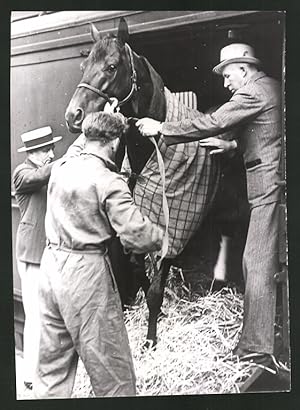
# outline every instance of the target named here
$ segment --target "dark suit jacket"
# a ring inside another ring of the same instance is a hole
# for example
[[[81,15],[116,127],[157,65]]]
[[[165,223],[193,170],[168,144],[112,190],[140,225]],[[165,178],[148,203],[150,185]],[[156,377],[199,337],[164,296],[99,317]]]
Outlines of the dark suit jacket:
[[[51,170],[53,163],[39,168],[33,163],[28,158],[24,163],[20,164],[13,173],[13,184],[16,195],[16,199],[20,208],[21,218],[17,233],[16,246],[16,256],[19,260],[30,263],[39,264],[41,259],[45,244],[45,231],[44,222],[46,210],[47,192],[47,185],[50,175]]]
[[[280,180],[279,167],[281,148],[281,96],[280,87],[277,81],[267,76],[262,72],[256,72],[246,84],[234,93],[230,100],[211,114],[199,113],[198,117],[193,120],[188,119],[172,123],[163,123],[162,134],[167,145],[197,140],[216,135],[228,130],[237,125],[241,126],[241,133],[237,135],[238,145],[243,155],[247,178],[248,201],[252,207],[259,205],[279,201],[280,190],[276,183]]]

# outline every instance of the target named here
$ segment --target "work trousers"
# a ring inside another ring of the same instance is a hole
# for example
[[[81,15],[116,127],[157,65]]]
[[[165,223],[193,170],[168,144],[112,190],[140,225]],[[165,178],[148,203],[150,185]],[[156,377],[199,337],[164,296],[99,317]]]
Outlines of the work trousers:
[[[244,277],[245,281],[244,312],[242,333],[238,345],[241,348],[257,352],[272,354],[274,353],[274,330],[276,306],[276,283],[274,277],[275,273],[279,271],[279,246],[278,242],[279,222],[279,203],[274,203],[267,204],[255,207],[251,210],[249,228],[243,258]]]
[[[25,315],[25,319],[23,335],[23,379],[27,382],[33,382],[33,379],[37,362],[40,330],[39,327],[39,312],[38,289],[38,285],[40,273],[40,264],[32,264],[18,260],[17,263],[18,271],[21,279],[22,297],[23,306]]]
[[[131,396],[136,394],[134,369],[118,291],[111,269],[110,262],[106,254],[91,252],[79,252],[56,248],[47,247],[44,252],[41,264],[40,286],[39,290],[40,304],[41,330],[38,365],[34,385],[34,394],[36,398],[55,398],[70,397],[74,384],[78,360],[78,355],[82,360],[90,378],[94,393],[98,397],[111,396]]]

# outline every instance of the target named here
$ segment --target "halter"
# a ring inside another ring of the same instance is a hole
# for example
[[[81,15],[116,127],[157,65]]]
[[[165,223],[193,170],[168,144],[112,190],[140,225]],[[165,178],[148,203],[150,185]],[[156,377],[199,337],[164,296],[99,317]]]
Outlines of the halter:
[[[133,94],[137,89],[137,75],[134,66],[133,58],[133,54],[131,49],[129,45],[125,42],[125,47],[126,47],[129,53],[130,59],[130,63],[132,72],[131,79],[131,89],[129,93],[123,100],[119,101],[117,107],[121,106],[130,100]],[[87,83],[82,83],[78,84],[77,88],[85,88],[90,90],[97,94],[103,98],[112,105],[112,98],[116,98],[114,97],[109,97],[108,95],[97,88]]]

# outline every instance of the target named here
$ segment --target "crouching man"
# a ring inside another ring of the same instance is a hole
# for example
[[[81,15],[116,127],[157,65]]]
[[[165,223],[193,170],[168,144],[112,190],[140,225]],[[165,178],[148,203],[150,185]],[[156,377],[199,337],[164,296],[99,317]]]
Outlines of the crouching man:
[[[102,112],[91,114],[84,120],[82,128],[86,138],[85,147],[79,156],[65,158],[53,168],[48,188],[48,200],[45,226],[48,244],[43,255],[41,266],[40,299],[41,333],[38,364],[34,388],[35,398],[51,398],[70,397],[73,389],[79,355],[82,360],[90,378],[94,393],[97,397],[108,396],[131,396],[136,394],[134,369],[118,291],[107,251],[106,242],[116,234],[120,236],[121,243],[129,251],[140,253],[160,250],[163,232],[140,213],[133,201],[125,180],[116,173],[114,158],[120,136],[124,133],[127,127],[126,123],[121,115]]]

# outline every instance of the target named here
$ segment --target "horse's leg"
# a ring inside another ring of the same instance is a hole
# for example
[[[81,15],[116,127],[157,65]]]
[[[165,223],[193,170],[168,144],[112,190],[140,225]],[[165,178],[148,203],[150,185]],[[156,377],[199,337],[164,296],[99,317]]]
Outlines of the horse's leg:
[[[149,311],[148,330],[147,337],[147,341],[145,347],[149,347],[151,344],[155,346],[157,342],[157,321],[163,301],[163,297],[166,280],[168,275],[171,263],[170,260],[164,260],[161,265],[158,271],[155,267],[153,278],[149,289],[146,296],[147,303]]]
[[[123,251],[123,247],[120,242],[119,238],[116,237],[109,241],[108,246],[108,250],[113,272],[116,280],[123,308],[131,303],[131,302],[135,297],[137,291],[135,288],[135,279],[133,275],[129,258],[129,255],[126,255]]]
[[[227,269],[228,257],[230,242],[230,237],[226,235],[222,234],[221,237],[220,243],[220,247],[216,263],[214,267],[214,279],[220,281],[226,281],[227,275]]]
[[[231,239],[230,237],[221,233],[220,238],[220,245],[218,254],[216,262],[214,266],[213,273],[213,279],[210,288],[210,292],[216,292],[220,290],[227,285],[227,271],[229,252],[230,245]]]
[[[150,281],[146,275],[144,257],[144,255],[138,255],[136,254],[132,255],[123,253],[123,247],[120,242],[119,238],[115,237],[108,243],[108,249],[113,271],[117,284],[123,308],[124,309],[134,301],[141,286],[146,296],[150,285]]]
[[[146,296],[150,286],[150,281],[146,274],[145,261],[145,255],[143,254],[133,254],[131,257],[132,269],[135,278],[138,285],[138,290],[141,286]]]

